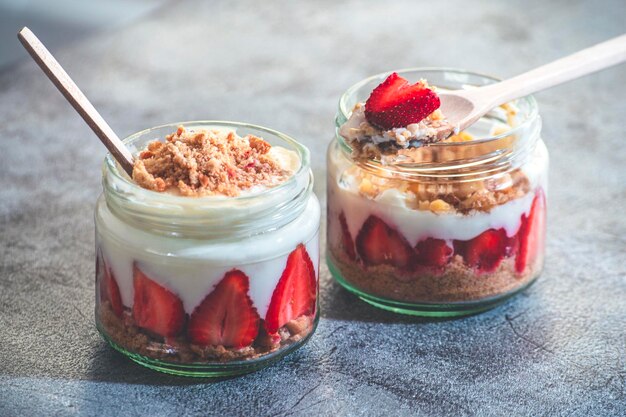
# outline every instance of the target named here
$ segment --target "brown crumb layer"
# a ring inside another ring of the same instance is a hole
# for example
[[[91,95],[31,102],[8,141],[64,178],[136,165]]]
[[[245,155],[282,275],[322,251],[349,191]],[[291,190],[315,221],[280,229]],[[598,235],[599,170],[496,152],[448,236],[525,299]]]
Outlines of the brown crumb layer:
[[[482,212],[489,212],[495,207],[525,196],[531,189],[530,181],[523,171],[519,169],[486,179],[468,180],[461,182],[450,180],[428,181],[409,181],[401,179],[383,177],[366,171],[357,166],[348,167],[348,173],[359,180],[359,194],[371,200],[376,199],[380,194],[389,189],[395,189],[407,195],[406,203],[408,207],[418,210],[429,210],[438,214],[449,212],[454,212],[465,214],[475,211]]]
[[[227,132],[205,129],[187,130],[181,125],[175,133],[166,136],[166,142],[151,141],[135,160],[132,177],[139,186],[158,192],[175,191],[184,196],[196,197],[214,195],[237,196],[243,191],[257,185],[272,186],[284,181],[293,173],[283,168],[270,154],[271,145],[262,139],[251,134],[241,138],[233,131]]]
[[[339,258],[333,254],[339,251],[330,248],[332,255],[331,260],[346,281],[360,290],[372,295],[399,301],[420,303],[476,301],[508,293],[524,286],[534,279],[539,275],[542,264],[542,259],[538,259],[521,274],[515,272],[515,261],[513,257],[504,259],[495,272],[487,273],[478,273],[464,264],[461,256],[455,255],[449,264],[441,271],[437,271],[425,269],[409,273],[399,272],[397,268],[389,265],[381,265],[363,268],[360,264],[348,260],[341,254]]]
[[[158,360],[183,364],[216,362],[221,363],[239,360],[251,360],[269,354],[303,339],[314,329],[314,318],[309,316],[302,316],[288,323],[278,331],[281,340],[274,340],[265,334],[260,333],[252,346],[237,349],[221,346],[203,346],[192,344],[183,337],[169,338],[165,339],[147,333],[135,326],[130,309],[125,309],[122,318],[115,315],[108,300],[99,304],[97,318],[102,331],[115,343],[128,351]]]

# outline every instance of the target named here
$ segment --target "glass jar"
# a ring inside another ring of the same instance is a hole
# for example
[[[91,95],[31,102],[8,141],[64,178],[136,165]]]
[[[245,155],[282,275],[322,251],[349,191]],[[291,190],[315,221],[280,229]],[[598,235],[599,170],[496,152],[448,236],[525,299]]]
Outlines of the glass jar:
[[[529,96],[495,109],[452,140],[404,152],[390,161],[353,159],[350,147],[337,131],[349,117],[356,103],[365,102],[372,90],[386,78],[387,72],[363,80],[347,90],[341,97],[336,121],[337,133],[328,150],[328,195],[327,260],[332,274],[342,286],[377,307],[405,314],[440,317],[466,315],[488,309],[527,287],[539,276],[543,265],[545,232],[548,152],[540,136],[541,122],[534,98]],[[424,77],[431,85],[450,90],[488,85],[497,81],[493,78],[454,69],[409,69],[396,72],[413,83]]]
[[[103,337],[116,349],[140,364],[160,371],[187,376],[220,376],[246,373],[265,366],[303,345],[314,332],[318,319],[319,228],[321,206],[312,191],[313,181],[308,150],[290,137],[266,128],[241,123],[204,121],[179,123],[152,128],[129,136],[124,141],[134,155],[153,139],[161,139],[181,125],[188,129],[201,128],[236,130],[240,136],[251,134],[296,153],[300,162],[298,170],[285,182],[272,188],[244,193],[236,197],[212,197],[195,198],[151,191],[140,187],[128,177],[109,154],[103,166],[103,193],[97,201],[95,212],[96,236],[96,325]]]

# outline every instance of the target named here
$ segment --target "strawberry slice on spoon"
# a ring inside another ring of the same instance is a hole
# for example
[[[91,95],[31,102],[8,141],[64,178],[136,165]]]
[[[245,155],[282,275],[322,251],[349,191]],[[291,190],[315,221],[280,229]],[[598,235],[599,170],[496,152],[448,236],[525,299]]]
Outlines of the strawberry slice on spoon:
[[[368,122],[378,128],[386,130],[403,127],[420,122],[440,107],[440,99],[435,92],[426,86],[425,82],[421,81],[411,84],[405,79],[394,72],[382,83],[374,89],[365,104],[365,116]]]

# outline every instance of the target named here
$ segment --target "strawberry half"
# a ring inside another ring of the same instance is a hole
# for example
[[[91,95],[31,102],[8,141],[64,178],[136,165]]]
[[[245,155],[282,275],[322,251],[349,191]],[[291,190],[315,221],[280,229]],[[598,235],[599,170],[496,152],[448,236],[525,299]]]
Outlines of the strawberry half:
[[[428,238],[416,244],[416,260],[419,265],[439,268],[445,266],[450,260],[454,251],[444,240],[432,238]]]
[[[134,264],[133,269],[134,301],[133,308],[133,318],[138,326],[158,335],[165,337],[175,336],[181,332],[184,326],[185,318],[185,314],[182,302],[177,295],[149,278]]]
[[[533,201],[530,212],[528,216],[522,215],[522,223],[518,233],[519,249],[515,261],[516,271],[521,274],[528,264],[534,260],[538,254],[543,253],[545,242],[545,235],[546,213],[545,196],[542,190],[539,189]]]
[[[463,256],[466,264],[471,267],[477,268],[480,272],[492,272],[496,269],[507,254],[507,248],[509,240],[504,229],[490,229],[468,241],[454,241],[455,251]]]
[[[190,318],[188,326],[188,336],[193,343],[204,346],[210,345],[240,348],[251,345],[258,333],[259,327],[259,316],[248,294],[249,290],[249,279],[244,273],[238,270],[232,270],[226,274],[213,290],[194,310]]]
[[[350,260],[355,260],[356,256],[353,239],[350,234],[344,213],[342,212],[339,217],[341,227],[342,235],[342,243],[344,250],[348,256]]]
[[[265,328],[269,334],[275,334],[283,326],[292,320],[304,315],[314,314],[316,305],[317,283],[313,264],[303,244],[299,244],[295,250],[288,256],[286,267],[273,293],[265,319]]]
[[[357,237],[356,242],[357,252],[366,265],[372,266],[382,264],[387,264],[402,268],[408,268],[412,266],[415,259],[413,250],[404,237],[397,231],[389,226],[382,220],[379,217],[371,215],[363,225]]]
[[[116,316],[121,317],[123,313],[123,305],[118,284],[112,272],[104,260],[102,253],[100,252],[97,258],[96,265],[98,271],[100,282],[99,280],[100,289],[100,301],[108,301],[110,304],[113,311]]]
[[[408,81],[394,72],[382,83],[374,89],[365,104],[365,117],[370,124],[382,129],[389,129],[401,127],[405,127],[410,124],[418,123],[440,107],[440,100],[436,93],[421,82],[410,85]]]

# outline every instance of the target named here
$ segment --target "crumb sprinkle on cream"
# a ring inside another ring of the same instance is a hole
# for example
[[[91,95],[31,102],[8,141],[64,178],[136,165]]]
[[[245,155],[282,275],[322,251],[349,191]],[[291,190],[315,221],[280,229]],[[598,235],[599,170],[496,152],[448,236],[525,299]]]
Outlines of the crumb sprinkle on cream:
[[[176,132],[166,136],[165,142],[154,140],[136,157],[131,178],[141,187],[158,192],[168,192],[184,196],[199,197],[217,195],[236,197],[243,191],[258,186],[270,187],[278,185],[294,174],[290,167],[284,167],[271,151],[271,144],[254,135],[239,136],[233,131],[202,129],[189,130],[180,125]]]

